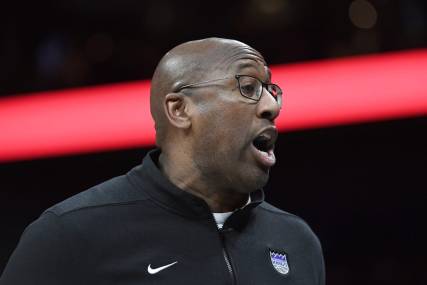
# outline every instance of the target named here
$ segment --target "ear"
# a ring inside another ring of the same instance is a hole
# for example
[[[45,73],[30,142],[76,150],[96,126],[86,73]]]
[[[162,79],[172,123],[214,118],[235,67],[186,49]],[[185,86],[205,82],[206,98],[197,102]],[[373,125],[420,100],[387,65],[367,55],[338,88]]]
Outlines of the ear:
[[[166,116],[171,124],[178,128],[184,129],[188,129],[191,125],[191,118],[189,112],[189,102],[188,98],[184,95],[180,93],[170,93],[165,96],[164,104],[165,112]]]

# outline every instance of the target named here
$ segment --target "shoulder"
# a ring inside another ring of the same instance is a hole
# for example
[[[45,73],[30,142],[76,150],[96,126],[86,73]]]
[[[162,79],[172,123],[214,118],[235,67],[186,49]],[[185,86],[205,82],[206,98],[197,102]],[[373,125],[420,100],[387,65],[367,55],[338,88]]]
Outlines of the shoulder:
[[[270,226],[278,231],[282,231],[287,233],[287,234],[291,233],[296,237],[307,242],[308,242],[316,247],[321,248],[320,242],[318,238],[309,225],[305,220],[298,216],[288,212],[282,210],[264,201],[259,207],[260,211],[262,212],[263,216],[270,221]]]
[[[20,239],[18,244],[11,256],[4,270],[0,283],[7,284],[75,284],[77,276],[87,276],[88,273],[86,268],[82,266],[80,253],[87,251],[77,237],[66,227],[64,227],[60,220],[55,214],[49,212],[44,214],[26,228]],[[73,268],[72,274],[68,269]]]
[[[304,227],[309,227],[307,223],[301,218],[296,215],[293,214],[280,209],[266,202],[264,202],[258,207],[267,215],[274,216],[275,219],[279,219],[284,221]]]
[[[123,217],[127,217],[129,210],[127,207],[148,199],[142,189],[134,186],[129,180],[125,174],[108,180],[89,189],[73,196],[49,208],[42,213],[40,217],[33,222],[27,227],[22,235],[15,256],[25,252],[29,253],[35,252],[36,255],[45,258],[40,250],[43,249],[51,255],[61,256],[70,254],[69,252],[86,252],[88,245],[96,236],[100,241],[99,237],[106,232],[106,227],[109,225],[115,226],[123,222]],[[116,220],[111,217],[118,213]]]
[[[50,212],[58,216],[60,216],[79,211],[98,208],[121,205],[122,204],[127,204],[138,201],[147,199],[147,197],[141,189],[137,189],[128,178],[127,175],[122,175],[113,178],[90,188],[86,190],[68,198],[60,203],[54,205],[46,210],[43,214]]]

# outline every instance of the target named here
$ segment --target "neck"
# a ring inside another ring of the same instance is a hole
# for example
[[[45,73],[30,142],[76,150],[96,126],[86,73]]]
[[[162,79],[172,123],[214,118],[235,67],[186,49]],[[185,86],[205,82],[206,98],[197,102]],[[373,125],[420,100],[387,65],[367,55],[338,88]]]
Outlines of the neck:
[[[232,191],[232,187],[224,187],[204,176],[202,174],[191,159],[174,158],[173,155],[166,154],[162,152],[159,158],[159,167],[162,173],[175,185],[181,189],[190,193],[204,200],[208,205],[212,212],[218,213],[225,212],[230,212],[245,205],[248,199],[248,194]]]

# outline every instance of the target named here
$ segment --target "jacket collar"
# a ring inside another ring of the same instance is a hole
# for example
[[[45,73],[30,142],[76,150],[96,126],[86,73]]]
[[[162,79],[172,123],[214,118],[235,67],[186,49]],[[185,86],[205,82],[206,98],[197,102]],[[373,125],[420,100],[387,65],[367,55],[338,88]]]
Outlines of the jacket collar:
[[[209,207],[204,200],[179,188],[172,183],[162,174],[157,165],[160,152],[159,148],[149,152],[143,160],[142,164],[131,170],[127,175],[137,186],[141,190],[148,194],[156,203],[174,213],[195,219],[214,219]],[[251,193],[251,202],[243,208],[236,211],[228,218],[224,226],[233,227],[241,227],[247,222],[251,214],[256,207],[264,201],[264,193],[262,188]]]

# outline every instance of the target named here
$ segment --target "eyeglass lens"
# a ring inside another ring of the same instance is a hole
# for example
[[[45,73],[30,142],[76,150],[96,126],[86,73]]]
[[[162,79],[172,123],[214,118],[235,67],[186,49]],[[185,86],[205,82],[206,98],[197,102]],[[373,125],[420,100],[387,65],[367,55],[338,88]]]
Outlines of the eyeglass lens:
[[[250,76],[239,76],[238,78],[240,90],[242,95],[250,99],[259,100],[262,94],[263,84],[260,80]],[[282,92],[280,88],[276,85],[272,84],[265,84],[267,91],[275,98],[279,105],[281,105],[281,99]]]

